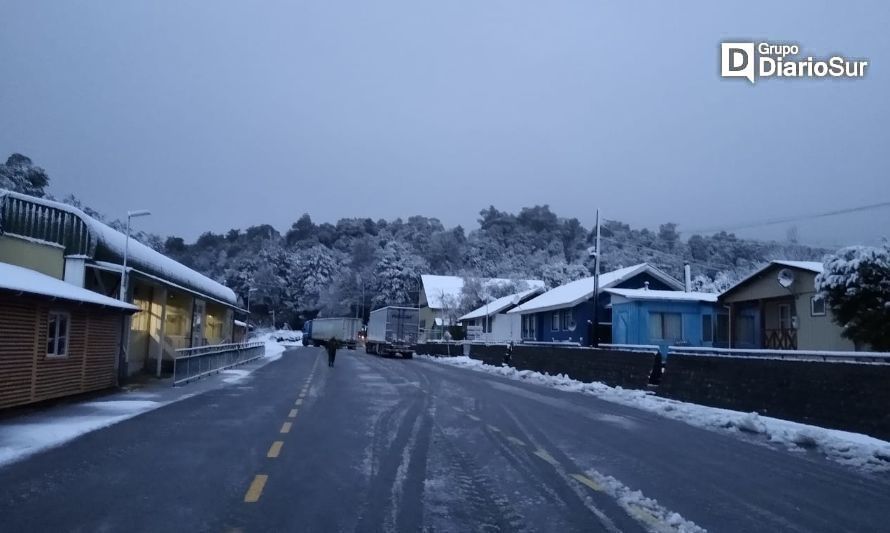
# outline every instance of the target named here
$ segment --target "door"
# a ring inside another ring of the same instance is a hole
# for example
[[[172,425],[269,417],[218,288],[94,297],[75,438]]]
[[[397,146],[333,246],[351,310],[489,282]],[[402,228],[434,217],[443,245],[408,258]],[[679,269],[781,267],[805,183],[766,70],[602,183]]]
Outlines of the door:
[[[191,345],[193,347],[203,346],[205,344],[204,339],[204,327],[206,308],[204,300],[194,299],[192,330]]]

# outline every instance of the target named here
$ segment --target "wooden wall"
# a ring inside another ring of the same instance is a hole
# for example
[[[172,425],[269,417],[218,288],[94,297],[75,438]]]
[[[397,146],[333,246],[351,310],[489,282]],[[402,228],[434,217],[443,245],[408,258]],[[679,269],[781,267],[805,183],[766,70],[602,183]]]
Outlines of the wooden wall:
[[[112,387],[116,384],[116,360],[118,356],[122,311],[84,304],[79,304],[29,296],[20,296],[0,290],[0,408],[29,403],[95,390]],[[59,358],[47,357],[46,352],[48,314],[51,309],[70,313],[68,356]]]

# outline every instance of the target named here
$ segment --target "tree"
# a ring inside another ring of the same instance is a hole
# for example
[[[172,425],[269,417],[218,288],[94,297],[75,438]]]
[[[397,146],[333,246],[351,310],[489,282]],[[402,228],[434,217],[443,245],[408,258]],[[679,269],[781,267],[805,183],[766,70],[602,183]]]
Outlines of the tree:
[[[890,257],[890,248],[886,243],[881,247],[869,247],[857,246],[844,248],[826,258],[824,271],[816,277],[816,289],[829,305],[833,320],[843,328],[843,335],[854,342],[857,348],[865,345],[876,351],[890,350]]]
[[[377,260],[374,266],[373,291],[372,303],[375,308],[387,305],[404,305],[416,302],[420,287],[420,277],[428,268],[427,264],[419,257],[411,252],[405,244],[395,241],[389,243],[378,252]]]
[[[34,165],[31,159],[19,153],[13,153],[8,158],[5,164],[0,166],[0,189],[6,189],[25,194],[38,197],[45,197],[45,190],[49,184],[49,178],[45,170]]]

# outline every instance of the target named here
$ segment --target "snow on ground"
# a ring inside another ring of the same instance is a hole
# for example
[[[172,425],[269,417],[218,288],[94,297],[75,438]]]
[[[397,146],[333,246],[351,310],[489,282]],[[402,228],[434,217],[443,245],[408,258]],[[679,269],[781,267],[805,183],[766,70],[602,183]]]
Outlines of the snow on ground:
[[[562,390],[590,395],[611,402],[644,410],[698,427],[743,436],[761,435],[770,442],[780,444],[792,451],[814,450],[839,463],[871,472],[890,472],[890,442],[860,434],[808,425],[759,415],[683,402],[655,396],[654,392],[611,387],[599,382],[586,383],[575,380],[561,374],[556,376],[504,366],[491,366],[466,356],[438,358],[419,354],[418,357],[439,363],[479,371]]]
[[[62,407],[4,422],[0,428],[0,466],[23,458],[48,448],[57,446],[86,433],[109,426],[161,406],[163,402],[143,400],[111,400],[86,402]]]
[[[0,466],[23,459],[38,452],[61,445],[84,434],[107,427],[146,412],[193,396],[209,389],[200,389],[198,384],[174,388],[163,382],[159,381],[155,392],[143,392],[137,393],[125,391],[111,395],[105,400],[66,404],[49,407],[36,413],[10,419],[0,423]],[[250,368],[233,368],[220,371],[224,384],[234,384],[242,382],[255,370],[264,364],[279,359],[290,341],[277,342],[277,332],[265,332],[255,339],[265,341],[265,359]],[[293,337],[295,332],[286,332]]]

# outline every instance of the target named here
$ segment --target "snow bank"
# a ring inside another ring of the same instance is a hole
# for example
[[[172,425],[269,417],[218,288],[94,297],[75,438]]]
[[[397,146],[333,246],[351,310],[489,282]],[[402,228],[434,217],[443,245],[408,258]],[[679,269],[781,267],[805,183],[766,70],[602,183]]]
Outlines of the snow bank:
[[[254,333],[246,340],[253,342],[259,341],[265,343],[265,358],[273,360],[279,359],[286,348],[295,347],[301,347],[302,335],[302,331],[284,330],[262,330]]]
[[[698,427],[743,436],[760,435],[770,442],[780,444],[793,451],[815,450],[823,454],[829,459],[845,465],[871,472],[890,472],[890,442],[860,434],[825,428],[758,415],[682,402],[656,396],[652,392],[611,387],[599,382],[586,383],[575,380],[561,374],[556,376],[504,366],[491,366],[465,356],[442,358],[437,358],[426,355],[417,356],[438,363],[475,370],[561,390],[586,394],[611,402],[644,410]]]

